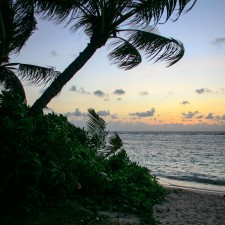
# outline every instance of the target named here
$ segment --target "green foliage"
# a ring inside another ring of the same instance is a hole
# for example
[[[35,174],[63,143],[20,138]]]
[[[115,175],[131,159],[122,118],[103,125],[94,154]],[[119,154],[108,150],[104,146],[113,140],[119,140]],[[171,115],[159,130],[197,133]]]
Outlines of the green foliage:
[[[77,191],[76,163],[77,151],[80,152],[85,145],[85,131],[77,128],[72,125],[62,116],[58,116],[53,114],[43,115],[39,115],[35,117],[27,116],[28,108],[19,101],[19,96],[12,95],[8,92],[3,92],[0,98],[0,113],[1,117],[0,122],[0,133],[1,137],[0,146],[0,192],[2,207],[7,203],[11,207],[15,205],[25,209],[25,211],[33,210],[48,201],[60,197],[68,197]]]
[[[61,115],[52,114],[31,116],[28,114],[29,109],[19,95],[15,95],[10,92],[3,91],[0,97],[0,133],[1,137],[0,146],[0,187],[1,209],[10,210],[14,208],[27,212],[35,211],[45,205],[59,200],[76,199],[80,201],[94,212],[101,208],[107,209],[131,211],[141,216],[144,222],[148,221],[149,224],[153,224],[152,207],[155,203],[162,201],[165,195],[165,191],[159,184],[155,176],[152,176],[148,169],[140,166],[136,163],[131,161],[122,147],[123,145],[122,141],[116,132],[109,136],[105,129],[106,123],[93,111],[90,112],[95,115],[94,122],[90,119],[92,126],[92,132],[87,132],[69,123],[66,118]],[[93,129],[99,122],[104,125],[103,129]]]

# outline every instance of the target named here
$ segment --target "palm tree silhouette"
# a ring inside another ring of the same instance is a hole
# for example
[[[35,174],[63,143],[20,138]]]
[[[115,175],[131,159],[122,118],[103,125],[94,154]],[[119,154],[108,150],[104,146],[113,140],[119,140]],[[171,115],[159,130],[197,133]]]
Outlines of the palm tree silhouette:
[[[160,23],[165,23],[172,15],[175,10],[177,10],[176,21],[182,13],[188,11],[193,7],[197,0],[106,0],[69,0],[65,1],[51,0],[36,0],[37,8],[38,13],[43,17],[58,23],[65,21],[71,25],[71,30],[76,31],[81,28],[90,39],[86,47],[72,63],[56,78],[35,103],[31,106],[31,112],[35,113],[39,112],[60,92],[63,87],[83,66],[94,54],[96,50],[108,44],[112,50],[108,55],[110,60],[120,68],[127,70],[134,68],[141,63],[142,59],[141,53],[144,53],[150,60],[154,59],[156,62],[161,61],[166,61],[169,67],[180,60],[184,54],[184,48],[182,43],[174,39],[161,36],[154,33],[150,30],[146,32],[145,28],[149,26],[153,28]],[[135,27],[139,29],[133,29]]]
[[[34,6],[29,2],[24,1],[20,0],[1,0],[0,3],[0,81],[3,85],[5,90],[10,90],[14,93],[19,94],[26,102],[25,92],[21,80],[25,80],[28,81],[28,84],[46,84],[60,74],[52,68],[47,68],[33,65],[18,63],[9,63],[11,54],[19,53],[22,48],[25,44],[28,39],[32,34],[36,27],[36,21],[34,15]]]

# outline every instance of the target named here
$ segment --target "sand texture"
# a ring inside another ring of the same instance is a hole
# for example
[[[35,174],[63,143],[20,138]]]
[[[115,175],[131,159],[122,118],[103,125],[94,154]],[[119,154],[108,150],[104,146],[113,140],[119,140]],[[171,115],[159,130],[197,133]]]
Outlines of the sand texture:
[[[170,190],[170,194],[166,197],[166,201],[162,205],[158,205],[154,206],[154,215],[157,220],[161,225],[225,225],[225,198],[223,193],[217,194],[215,193],[199,192],[187,190],[181,190],[177,189],[175,190]]]

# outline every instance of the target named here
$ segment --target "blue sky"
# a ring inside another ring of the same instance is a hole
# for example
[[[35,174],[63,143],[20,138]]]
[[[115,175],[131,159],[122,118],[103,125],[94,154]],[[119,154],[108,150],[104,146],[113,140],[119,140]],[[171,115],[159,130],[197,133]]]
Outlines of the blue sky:
[[[225,1],[219,0],[199,0],[194,8],[188,13],[183,15],[175,22],[169,21],[165,24],[159,25],[155,28],[161,35],[182,41],[185,47],[185,56],[174,66],[167,68],[164,62],[154,64],[145,60],[137,67],[128,71],[120,70],[107,59],[107,47],[101,48],[74,77],[63,89],[59,96],[52,100],[48,106],[55,112],[67,115],[69,120],[75,124],[83,126],[85,121],[88,108],[93,108],[107,121],[109,130],[186,130],[190,131],[199,130],[211,131],[212,130],[225,131],[225,30],[224,26],[225,18]],[[44,66],[54,66],[57,70],[62,71],[83,51],[89,40],[82,32],[72,33],[61,25],[54,26],[51,22],[38,20],[38,27],[18,56],[12,56],[12,61],[34,64]],[[26,93],[30,106],[38,98],[45,87],[26,87]]]

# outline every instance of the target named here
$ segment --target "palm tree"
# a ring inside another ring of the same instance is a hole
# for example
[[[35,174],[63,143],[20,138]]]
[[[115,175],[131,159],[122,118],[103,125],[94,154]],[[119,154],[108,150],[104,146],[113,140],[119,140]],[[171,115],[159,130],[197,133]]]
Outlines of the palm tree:
[[[32,34],[36,27],[36,20],[34,16],[34,6],[29,1],[17,0],[0,0],[0,83],[4,84],[4,89],[13,91],[13,93],[18,93],[25,101],[26,99],[25,92],[23,86],[19,77],[23,80],[27,80],[29,84],[46,84],[60,74],[58,72],[51,68],[46,68],[32,65],[17,63],[9,63],[11,53],[12,54],[19,53],[21,49]]]
[[[90,143],[89,144],[91,149],[104,157],[107,157],[113,154],[114,154],[123,147],[123,143],[117,132],[112,133],[109,137],[108,135],[109,133],[110,132],[106,131],[106,122],[96,113],[94,109],[89,108],[88,111],[89,115],[89,119],[87,123],[87,129],[88,135],[90,139]]]
[[[141,53],[144,53],[150,60],[155,59],[155,61],[166,61],[169,67],[180,60],[184,54],[184,48],[182,43],[174,39],[161,36],[154,33],[150,30],[146,32],[145,28],[149,26],[153,29],[157,24],[167,22],[171,17],[174,11],[177,10],[176,21],[182,13],[188,11],[193,7],[197,0],[106,0],[69,0],[65,1],[51,0],[35,0],[38,13],[44,17],[57,23],[65,21],[71,25],[71,30],[76,31],[81,28],[90,39],[86,47],[72,63],[57,77],[45,91],[39,99],[35,102],[31,108],[31,113],[36,113],[40,111],[60,92],[63,87],[83,66],[93,55],[97,50],[107,44],[112,49],[108,56],[110,60],[120,68],[127,70],[134,68],[141,63],[142,59]],[[139,27],[135,30],[133,27]]]

